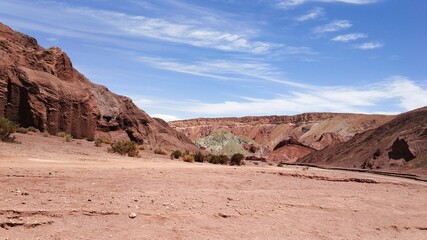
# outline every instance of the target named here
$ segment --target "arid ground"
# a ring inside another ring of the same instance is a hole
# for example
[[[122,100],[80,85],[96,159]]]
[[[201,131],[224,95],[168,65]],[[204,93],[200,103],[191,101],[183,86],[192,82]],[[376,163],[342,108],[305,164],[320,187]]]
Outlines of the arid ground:
[[[106,145],[98,149],[92,142],[81,140],[66,143],[61,137],[43,137],[39,132],[31,135],[16,135],[21,144],[0,143],[0,239],[308,239],[427,239],[427,183],[418,181],[361,173],[323,170],[312,168],[306,170],[300,167],[283,167],[247,164],[241,167],[221,166],[204,163],[189,163],[169,160],[167,156],[155,155],[148,150],[141,152],[142,158],[131,158],[107,153]]]

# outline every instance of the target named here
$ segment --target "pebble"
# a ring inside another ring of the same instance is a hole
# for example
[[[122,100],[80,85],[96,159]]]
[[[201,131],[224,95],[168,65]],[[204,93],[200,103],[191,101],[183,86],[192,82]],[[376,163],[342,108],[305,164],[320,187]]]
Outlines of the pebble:
[[[129,214],[129,218],[133,219],[134,218],[138,215],[137,214],[132,212],[132,213]]]

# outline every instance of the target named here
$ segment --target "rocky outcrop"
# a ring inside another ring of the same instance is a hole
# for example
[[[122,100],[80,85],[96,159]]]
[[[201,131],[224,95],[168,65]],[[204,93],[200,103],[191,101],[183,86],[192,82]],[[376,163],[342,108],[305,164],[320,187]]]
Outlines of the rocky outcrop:
[[[282,155],[278,152],[273,154],[274,151],[278,150],[277,146],[281,143],[293,139],[299,143],[291,145],[294,150],[291,157],[292,161],[308,154],[315,150],[320,150],[328,146],[347,141],[354,135],[379,126],[391,120],[395,116],[379,115],[347,114],[326,113],[306,113],[293,116],[273,116],[230,118],[206,118],[178,121],[174,121],[169,123],[172,127],[181,132],[194,141],[197,141],[218,132],[226,132],[237,137],[244,137],[251,140],[251,144],[244,143],[242,146],[249,154],[258,157],[266,157],[270,160],[279,161],[289,159],[290,151],[281,149]],[[290,149],[290,145],[285,149]]]
[[[302,157],[307,155],[312,152],[316,150],[314,149],[309,147],[299,142],[294,138],[291,137],[290,139],[284,140],[279,143],[274,147],[273,151],[268,154],[267,157],[270,161],[280,162],[293,163],[295,162]]]
[[[133,104],[130,98],[114,94],[105,87],[92,83],[74,68],[70,59],[60,48],[56,47],[45,49],[38,45],[36,39],[14,31],[0,22],[0,116],[4,116],[18,123],[24,127],[34,126],[42,131],[47,131],[52,134],[62,131],[70,133],[76,138],[92,138],[100,136],[113,139],[129,139],[150,147],[161,147],[167,149],[175,149],[197,151],[198,149],[186,136],[174,130],[163,122],[153,119]]]
[[[327,147],[320,151],[314,152],[298,160],[299,163],[307,163],[319,165],[357,168],[380,169],[423,169],[424,172],[427,168],[427,107],[419,109],[398,115],[395,119],[376,128],[356,135],[353,138],[346,142]]]

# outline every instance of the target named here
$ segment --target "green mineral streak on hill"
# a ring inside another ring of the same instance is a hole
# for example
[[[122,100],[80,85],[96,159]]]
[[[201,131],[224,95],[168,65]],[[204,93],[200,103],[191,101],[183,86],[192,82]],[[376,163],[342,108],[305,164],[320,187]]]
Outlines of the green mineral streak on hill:
[[[246,156],[251,154],[244,149],[243,145],[246,144],[260,145],[244,136],[237,136],[225,130],[219,130],[212,133],[205,137],[198,139],[195,143],[200,147],[204,148],[208,151],[214,154],[223,154],[231,156],[236,153],[240,153]]]

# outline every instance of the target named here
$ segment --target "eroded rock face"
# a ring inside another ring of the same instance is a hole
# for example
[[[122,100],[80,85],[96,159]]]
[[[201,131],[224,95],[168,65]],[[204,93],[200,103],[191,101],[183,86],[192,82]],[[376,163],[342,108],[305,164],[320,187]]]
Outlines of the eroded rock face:
[[[410,112],[402,113],[392,120],[374,129],[356,135],[348,141],[327,147],[320,151],[313,152],[297,161],[301,163],[310,163],[319,165],[374,169],[389,169],[419,171],[425,172],[427,168],[427,136],[426,132],[427,112],[427,106]]]
[[[38,45],[36,39],[17,32],[0,23],[0,116],[4,116],[18,123],[24,127],[34,126],[42,131],[47,131],[52,134],[62,131],[70,133],[76,138],[92,138],[99,136],[115,139],[130,139],[151,147],[161,147],[168,150],[175,149],[195,151],[199,149],[184,135],[177,132],[165,124],[153,119],[133,104],[129,98],[112,93],[106,87],[94,84],[73,68],[72,63],[67,54],[57,47],[45,49]]]

